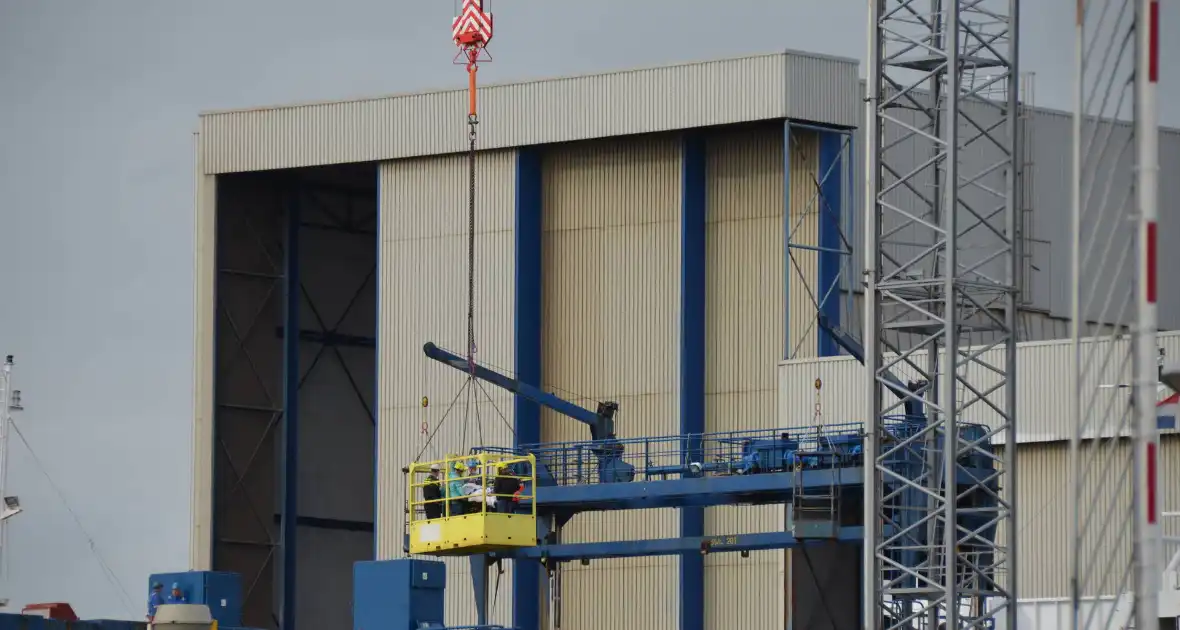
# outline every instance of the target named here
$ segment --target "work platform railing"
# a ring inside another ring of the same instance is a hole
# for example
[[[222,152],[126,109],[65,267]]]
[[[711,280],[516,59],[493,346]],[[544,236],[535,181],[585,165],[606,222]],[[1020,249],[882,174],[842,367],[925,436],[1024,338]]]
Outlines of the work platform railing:
[[[406,471],[407,485],[406,527],[409,552],[436,555],[459,555],[535,545],[537,506],[533,493],[536,486],[536,457],[531,454],[520,455],[480,452],[466,455],[455,455],[439,460],[413,463]],[[512,486],[511,491],[496,492],[497,479]]]
[[[527,444],[515,448],[487,446],[478,447],[472,452],[509,456],[527,453],[536,456],[541,485],[571,486],[626,481],[660,481],[672,478],[688,478],[859,466],[862,462],[864,425],[860,423],[842,423],[819,426],[600,440]],[[900,444],[898,464],[924,455],[931,444],[920,436],[926,423],[919,417],[894,416],[886,420],[885,442]],[[986,428],[978,425],[960,425],[966,439],[985,438]],[[604,465],[619,471],[612,475],[603,475]]]

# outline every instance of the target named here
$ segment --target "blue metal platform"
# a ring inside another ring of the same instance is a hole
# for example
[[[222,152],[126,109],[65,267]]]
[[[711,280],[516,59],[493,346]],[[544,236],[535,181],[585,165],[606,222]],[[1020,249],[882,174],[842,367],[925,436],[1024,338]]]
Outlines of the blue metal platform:
[[[471,452],[535,456],[535,487],[525,487],[519,496],[534,496],[535,506],[525,500],[514,505],[513,511],[536,510],[538,546],[470,556],[479,621],[485,621],[488,566],[498,560],[539,561],[552,572],[563,562],[624,557],[746,552],[837,542],[863,543],[864,424],[851,422],[810,427],[628,438],[619,437],[614,429],[618,403],[604,400],[591,410],[428,343],[425,355],[587,426],[589,441],[525,444],[512,448],[481,446]],[[958,456],[952,479],[944,479],[943,442],[946,437],[927,424],[922,402],[928,383],[919,381],[904,383],[894,377],[886,387],[902,400],[906,415],[884,418],[878,437],[883,451],[894,454],[880,474],[886,503],[881,532],[898,550],[887,559],[892,566],[921,567],[930,560],[923,555],[927,536],[942,536],[943,523],[923,520],[928,497],[923,489],[933,483],[955,485],[959,498],[955,526],[984,542],[994,540],[999,489],[989,429],[981,425],[958,424]],[[782,531],[630,541],[562,543],[560,529],[578,513],[622,510],[782,504],[787,524]],[[967,542],[959,551],[977,566],[991,566],[987,543],[974,550]],[[903,588],[914,579],[895,570],[885,574]],[[844,337],[836,340],[856,356],[856,345]],[[986,584],[980,586],[981,597],[989,590]]]

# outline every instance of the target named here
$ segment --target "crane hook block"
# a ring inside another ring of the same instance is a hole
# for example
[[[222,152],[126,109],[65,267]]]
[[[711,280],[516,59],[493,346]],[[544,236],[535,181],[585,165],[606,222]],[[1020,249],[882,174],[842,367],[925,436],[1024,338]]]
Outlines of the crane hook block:
[[[464,0],[460,10],[460,15],[454,18],[452,24],[452,37],[456,44],[462,48],[476,47],[481,48],[486,46],[491,40],[493,33],[493,16],[483,10],[483,0]]]

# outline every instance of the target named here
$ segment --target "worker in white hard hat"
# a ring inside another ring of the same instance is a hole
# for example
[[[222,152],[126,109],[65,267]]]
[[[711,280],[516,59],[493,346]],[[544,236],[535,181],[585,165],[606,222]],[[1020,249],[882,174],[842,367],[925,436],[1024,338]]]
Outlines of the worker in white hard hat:
[[[440,500],[444,497],[439,477],[440,469],[439,464],[435,463],[430,466],[430,470],[422,488],[422,495],[424,503],[423,508],[426,519],[433,519],[443,517],[443,504]]]

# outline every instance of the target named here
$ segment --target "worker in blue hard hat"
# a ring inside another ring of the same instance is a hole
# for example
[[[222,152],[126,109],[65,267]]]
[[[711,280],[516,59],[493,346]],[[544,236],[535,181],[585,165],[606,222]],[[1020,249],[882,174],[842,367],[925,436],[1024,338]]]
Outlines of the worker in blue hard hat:
[[[147,611],[147,617],[148,623],[152,623],[157,610],[159,606],[165,603],[162,584],[158,582],[153,582],[149,596]]]
[[[167,599],[167,604],[186,604],[187,600],[182,591],[179,584],[174,582],[171,586],[171,591]]]

